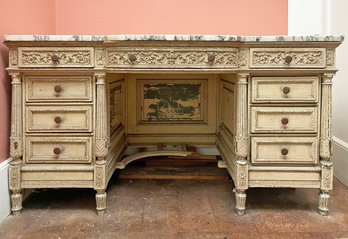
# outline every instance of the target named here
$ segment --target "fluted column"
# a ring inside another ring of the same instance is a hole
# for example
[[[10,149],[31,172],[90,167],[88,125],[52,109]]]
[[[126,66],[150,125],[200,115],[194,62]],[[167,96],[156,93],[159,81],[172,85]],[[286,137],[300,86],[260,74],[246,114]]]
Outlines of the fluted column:
[[[23,118],[22,111],[23,113],[22,104],[22,81],[21,77],[19,73],[11,73],[12,83],[12,96],[11,119],[11,125],[10,146],[10,150],[11,162],[9,168],[9,189],[12,191],[11,196],[11,205],[12,211],[14,215],[20,213],[22,206],[22,197],[20,181],[21,177],[21,169],[23,152],[23,148],[22,123]]]

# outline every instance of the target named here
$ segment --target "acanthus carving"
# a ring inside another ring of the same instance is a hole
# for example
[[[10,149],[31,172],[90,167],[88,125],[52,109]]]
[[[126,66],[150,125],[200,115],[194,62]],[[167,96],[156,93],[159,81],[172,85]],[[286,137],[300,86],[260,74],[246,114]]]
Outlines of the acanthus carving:
[[[265,50],[263,51],[252,51],[252,66],[273,66],[286,65],[285,58],[290,55],[292,58],[290,65],[295,66],[324,66],[325,64],[324,60],[324,55],[323,51],[318,50],[318,51],[270,51]]]
[[[124,50],[118,49],[116,50],[108,51],[108,56],[107,60],[109,65],[129,66],[133,64],[142,65],[152,65],[156,66],[160,65],[191,66],[205,66],[209,65],[216,66],[237,67],[237,51],[235,50],[210,51],[198,50],[185,51],[181,50],[175,50],[171,49],[165,50],[161,49],[155,50],[144,50],[134,51],[134,49]],[[214,55],[214,61],[210,62],[208,59],[208,55]],[[129,55],[135,55],[135,61],[132,62],[129,58]]]
[[[89,66],[93,66],[92,57],[92,49],[82,49],[84,48],[76,49],[72,49],[70,50],[66,49],[60,50],[58,49],[55,51],[51,49],[49,50],[36,50],[31,48],[27,50],[25,49],[21,49],[20,54],[20,64],[24,66],[30,66],[41,65],[43,66],[62,65]],[[58,59],[58,63],[53,62],[52,56],[57,56],[59,60]]]
[[[248,157],[249,153],[249,137],[240,137],[236,136],[236,155],[239,157],[245,158]]]

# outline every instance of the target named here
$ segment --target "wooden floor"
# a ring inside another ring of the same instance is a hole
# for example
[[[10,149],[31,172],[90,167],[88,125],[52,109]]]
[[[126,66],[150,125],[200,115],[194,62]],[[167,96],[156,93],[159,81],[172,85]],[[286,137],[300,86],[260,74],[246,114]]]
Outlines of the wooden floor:
[[[210,164],[201,165],[201,169],[192,169],[198,165],[192,165],[186,175],[183,169],[168,168],[164,170],[150,163],[150,166],[136,166],[127,168],[122,174],[113,177],[107,190],[108,212],[103,216],[97,216],[95,212],[94,190],[81,189],[44,190],[35,192],[24,204],[23,213],[17,217],[9,216],[0,226],[0,239],[23,238],[43,239],[58,238],[115,238],[119,239],[126,238],[136,239],[149,238],[176,238],[180,239],[211,238],[217,239],[244,238],[317,238],[348,238],[348,188],[335,179],[331,203],[331,214],[325,218],[317,212],[318,191],[311,189],[248,189],[247,194],[247,213],[243,216],[238,216],[234,213],[235,199],[232,190],[234,185],[228,178],[225,171],[215,167],[209,170]],[[170,178],[176,171],[179,176],[175,179],[165,179],[166,175]],[[140,174],[146,175],[142,178],[132,179],[132,175]],[[201,180],[192,179],[194,174],[199,175]],[[161,179],[150,179],[152,174]],[[208,177],[203,177],[206,172]]]

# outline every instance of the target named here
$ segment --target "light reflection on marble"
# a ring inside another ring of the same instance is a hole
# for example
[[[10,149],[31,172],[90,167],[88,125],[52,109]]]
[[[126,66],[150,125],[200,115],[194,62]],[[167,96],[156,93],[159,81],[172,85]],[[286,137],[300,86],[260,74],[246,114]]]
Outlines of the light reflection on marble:
[[[330,35],[326,36],[320,35],[296,36],[248,36],[226,35],[6,35],[4,39],[7,41],[76,41],[99,42],[128,41],[211,41],[234,42],[312,42],[316,41],[333,42],[337,41],[338,42],[343,41],[344,37],[343,35],[334,36]]]

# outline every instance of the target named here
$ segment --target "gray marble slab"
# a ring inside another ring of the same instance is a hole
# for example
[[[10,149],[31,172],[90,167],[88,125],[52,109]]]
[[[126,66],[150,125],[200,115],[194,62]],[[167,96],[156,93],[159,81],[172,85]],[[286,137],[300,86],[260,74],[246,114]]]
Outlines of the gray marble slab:
[[[5,35],[4,41],[73,41],[102,42],[106,41],[110,42],[115,41],[211,41],[234,42],[312,42],[316,41],[335,42],[339,42],[343,41],[344,37],[343,35],[334,36],[330,35],[323,36],[323,35],[294,36],[248,36],[226,35]]]

